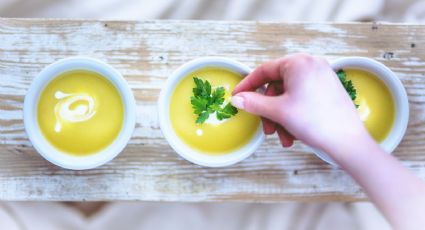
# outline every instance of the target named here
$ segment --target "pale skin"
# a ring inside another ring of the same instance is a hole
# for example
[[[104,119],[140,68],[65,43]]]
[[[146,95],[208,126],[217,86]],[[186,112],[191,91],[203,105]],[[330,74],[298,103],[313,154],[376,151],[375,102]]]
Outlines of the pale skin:
[[[237,85],[233,93],[232,102],[234,106],[262,117],[265,134],[277,133],[281,142],[284,147],[290,147],[295,139],[326,152],[349,174],[355,179],[395,229],[425,229],[425,183],[405,169],[398,160],[384,151],[372,138],[368,133],[358,115],[355,107],[333,70],[325,59],[305,54],[294,54],[262,64]],[[267,84],[264,94],[254,91]]]

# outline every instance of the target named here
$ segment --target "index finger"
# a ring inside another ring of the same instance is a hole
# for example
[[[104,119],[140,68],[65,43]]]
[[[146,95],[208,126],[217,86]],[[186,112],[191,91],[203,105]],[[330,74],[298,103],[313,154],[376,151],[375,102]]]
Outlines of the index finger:
[[[256,68],[253,72],[248,75],[237,85],[232,94],[234,95],[240,92],[247,91],[253,91],[259,88],[265,84],[272,81],[277,81],[282,80],[282,76],[280,76],[280,69],[282,65],[286,62],[287,58],[281,58],[276,60],[270,61],[263,64]]]

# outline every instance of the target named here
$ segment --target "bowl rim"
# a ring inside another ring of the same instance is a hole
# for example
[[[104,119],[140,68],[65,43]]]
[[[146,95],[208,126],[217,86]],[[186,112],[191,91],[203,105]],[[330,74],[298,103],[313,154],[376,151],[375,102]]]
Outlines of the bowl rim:
[[[389,154],[391,154],[401,142],[407,129],[409,118],[409,103],[406,91],[401,81],[394,72],[382,63],[370,58],[364,57],[353,56],[351,57],[347,57],[339,58],[330,62],[331,67],[335,71],[342,69],[359,69],[371,73],[383,81],[383,82],[389,90],[394,101],[395,105],[395,118],[390,132],[384,140],[378,144]],[[332,165],[338,167],[338,165],[330,156],[320,149],[312,148],[313,153],[317,155],[319,158]]]
[[[63,58],[48,65],[33,79],[25,97],[23,112],[25,130],[28,137],[33,146],[41,156],[50,162],[65,169],[82,170],[94,168],[104,164],[110,161],[114,158],[124,149],[131,137],[134,130],[136,119],[136,106],[134,97],[132,91],[123,77],[118,71],[108,64],[97,59],[85,56],[75,56],[73,57]],[[120,132],[114,141],[108,146],[96,153],[85,156],[75,156],[55,148],[44,136],[41,132],[37,119],[37,110],[39,98],[42,92],[49,83],[61,74],[72,70],[85,70],[98,73],[112,83],[120,95],[124,108],[124,120]]]
[[[221,57],[215,57],[214,56],[197,58],[185,63],[174,71],[168,78],[160,93],[158,101],[158,112],[160,128],[164,136],[175,152],[183,158],[195,164],[208,167],[223,167],[235,164],[245,159],[255,152],[255,151],[261,144],[265,138],[261,121],[254,136],[248,144],[233,152],[226,154],[213,156],[205,154],[190,147],[186,144],[176,135],[169,119],[169,101],[178,83],[191,72],[204,68],[211,67],[215,67],[222,68],[239,73],[244,77],[253,71],[252,69],[241,63],[232,59]]]

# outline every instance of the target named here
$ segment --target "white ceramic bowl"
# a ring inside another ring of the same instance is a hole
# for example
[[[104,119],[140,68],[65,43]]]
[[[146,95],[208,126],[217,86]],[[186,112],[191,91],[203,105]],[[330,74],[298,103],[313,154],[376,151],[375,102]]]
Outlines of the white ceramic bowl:
[[[43,69],[33,81],[27,93],[24,103],[24,122],[26,132],[32,144],[39,154],[52,163],[61,167],[69,169],[80,170],[94,168],[104,164],[108,162],[118,155],[124,148],[131,137],[135,126],[135,120],[136,114],[134,97],[122,75],[113,68],[107,64],[95,59],[86,57],[72,57],[60,60],[49,65]],[[49,82],[62,73],[72,70],[86,70],[96,72],[108,79],[116,88],[121,96],[124,107],[124,118],[123,125],[119,134],[115,140],[109,146],[97,153],[86,156],[74,156],[58,150],[47,141],[41,132],[37,120],[37,106],[40,95]]]
[[[383,81],[388,88],[392,96],[395,103],[395,118],[393,126],[389,134],[380,144],[385,151],[391,154],[401,141],[406,131],[409,117],[409,104],[407,95],[402,83],[396,75],[387,67],[381,63],[369,58],[361,57],[347,57],[345,58],[341,58],[331,62],[332,68],[336,71],[340,69],[360,69],[369,72],[373,74]],[[324,152],[313,148],[313,151],[318,157],[332,165],[338,166],[332,158]]]
[[[207,67],[218,67],[227,69],[239,73],[243,76],[249,74],[252,70],[248,67],[236,61],[227,58],[211,57],[206,57],[193,60],[183,65],[174,72],[167,80],[166,84],[161,91],[158,104],[159,120],[160,126],[163,134],[172,148],[182,157],[191,162],[200,165],[210,167],[220,167],[232,165],[243,160],[252,154],[260,145],[264,139],[264,136],[261,123],[260,126],[252,139],[248,144],[237,150],[231,153],[217,156],[208,155],[204,153],[195,150],[186,145],[176,134],[171,125],[169,113],[169,103],[173,92],[178,83],[191,72]],[[215,145],[220,143],[211,143]]]

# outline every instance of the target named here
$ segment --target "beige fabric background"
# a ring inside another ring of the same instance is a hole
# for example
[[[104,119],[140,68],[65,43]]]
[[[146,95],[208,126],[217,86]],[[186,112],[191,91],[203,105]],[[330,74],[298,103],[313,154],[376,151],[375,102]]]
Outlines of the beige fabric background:
[[[289,229],[293,230],[310,229],[389,229],[388,224],[371,203],[326,203],[308,204],[291,202],[279,204],[258,204],[236,203],[205,204],[132,202],[94,203],[21,202],[1,202],[0,207],[0,229],[140,229],[255,229]],[[290,21],[361,21],[380,20],[417,23],[425,22],[425,0],[271,0],[157,0],[153,1],[143,0],[90,0],[0,0],[0,17],[30,17],[114,19],[125,20],[158,19],[201,19],[224,20],[267,20]]]
[[[291,0],[153,0],[92,0],[88,1],[76,0],[0,0],[0,17],[44,17],[114,19],[129,19],[133,20],[148,19],[201,19],[224,20],[268,20],[291,21],[336,21],[383,20],[397,22],[425,22],[425,0],[419,0]]]
[[[292,203],[275,204],[207,203],[196,204],[174,203],[126,202],[110,203],[91,216],[85,216],[74,208],[66,206],[61,203],[31,202],[5,202],[0,205],[0,229],[16,230],[21,229],[35,229],[39,230],[62,229],[114,229],[193,230],[197,229],[210,230],[228,230],[239,229],[250,230],[285,229],[292,230],[317,229],[330,230],[334,229],[343,230],[355,230],[359,229],[370,230],[384,230],[389,228],[378,212],[368,203],[347,204],[339,203],[305,204],[292,202]]]

